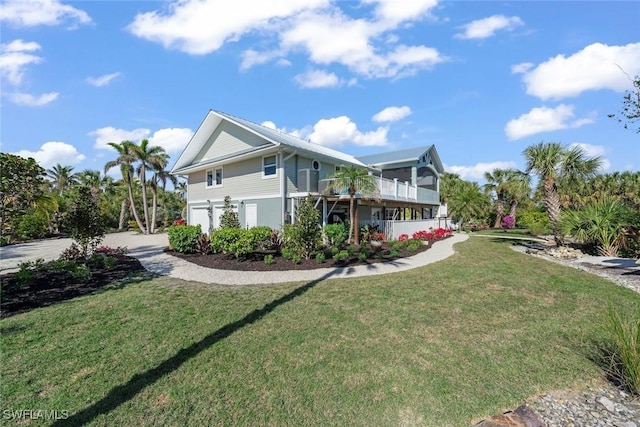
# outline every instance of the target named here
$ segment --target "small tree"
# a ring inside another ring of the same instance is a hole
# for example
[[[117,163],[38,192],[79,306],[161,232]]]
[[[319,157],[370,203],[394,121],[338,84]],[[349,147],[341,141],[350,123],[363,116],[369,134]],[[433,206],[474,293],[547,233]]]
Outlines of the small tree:
[[[230,196],[225,196],[224,201],[223,213],[220,217],[220,228],[240,228],[240,224],[237,212],[234,211],[231,204],[231,200]]]
[[[100,215],[97,203],[92,194],[90,188],[81,186],[76,188],[72,196],[70,208],[66,220],[66,227],[70,232],[71,237],[80,247],[85,258],[102,242],[105,231],[104,222]]]
[[[616,114],[609,114],[608,116],[615,119],[622,124],[625,129],[633,128],[640,119],[640,76],[635,76],[633,83],[634,90],[626,92],[623,98],[623,105],[621,111]],[[637,125],[636,133],[640,133],[640,125]]]
[[[320,213],[314,206],[314,198],[309,194],[303,201],[299,207],[296,222],[285,229],[285,238],[284,247],[294,254],[302,258],[308,259],[311,255],[321,244],[321,237],[322,231],[319,225],[320,217]]]

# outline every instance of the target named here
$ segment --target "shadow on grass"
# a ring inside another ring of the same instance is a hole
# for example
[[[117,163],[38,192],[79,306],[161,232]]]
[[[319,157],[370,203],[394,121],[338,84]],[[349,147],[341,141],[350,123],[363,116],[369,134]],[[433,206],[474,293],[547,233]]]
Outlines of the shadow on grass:
[[[295,289],[289,293],[249,313],[245,317],[222,327],[186,348],[182,349],[173,356],[167,359],[148,371],[135,375],[126,383],[112,388],[106,396],[92,405],[71,416],[67,419],[54,422],[51,426],[83,425],[89,423],[102,414],[106,414],[133,398],[148,386],[154,383],[164,376],[178,369],[186,362],[217,343],[230,336],[241,329],[258,321],[278,307],[302,295],[323,281],[337,273],[332,271],[319,278],[309,282]]]

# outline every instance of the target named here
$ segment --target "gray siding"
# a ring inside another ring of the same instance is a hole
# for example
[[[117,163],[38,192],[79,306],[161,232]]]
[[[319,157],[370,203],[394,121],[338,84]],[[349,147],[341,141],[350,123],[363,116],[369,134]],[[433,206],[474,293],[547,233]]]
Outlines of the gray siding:
[[[236,163],[228,164],[223,166],[223,185],[220,187],[206,188],[206,171],[200,171],[189,174],[189,183],[188,192],[190,201],[211,199],[212,200],[222,199],[228,195],[234,198],[243,198],[261,196],[278,195],[280,192],[280,180],[279,176],[268,178],[262,178],[262,156],[254,158],[245,160]]]
[[[271,144],[256,135],[228,122],[223,121],[212,134],[193,161],[194,164],[204,160],[217,158],[259,146]]]

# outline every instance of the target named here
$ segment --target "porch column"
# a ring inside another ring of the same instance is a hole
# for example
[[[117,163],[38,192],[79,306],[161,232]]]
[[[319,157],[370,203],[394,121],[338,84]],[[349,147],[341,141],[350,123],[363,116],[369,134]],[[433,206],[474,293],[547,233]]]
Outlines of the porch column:
[[[417,186],[417,168],[416,166],[412,166],[411,169],[411,181],[412,185]]]
[[[323,229],[327,224],[327,215],[328,217],[327,208],[327,202],[326,197],[323,197],[322,200],[322,221]]]
[[[398,194],[398,178],[394,178],[394,196],[397,200]]]
[[[404,194],[405,199],[409,199],[409,182],[407,181],[405,181],[405,196]]]

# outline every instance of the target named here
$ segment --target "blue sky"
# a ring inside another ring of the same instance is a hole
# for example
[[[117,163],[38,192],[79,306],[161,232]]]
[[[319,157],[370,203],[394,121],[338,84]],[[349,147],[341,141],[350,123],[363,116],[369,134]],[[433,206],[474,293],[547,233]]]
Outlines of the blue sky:
[[[620,110],[624,91],[632,88],[630,76],[640,74],[640,2],[533,2],[398,0],[333,1],[326,0],[236,1],[203,0],[157,1],[112,1],[2,0],[1,7],[1,151],[35,157],[46,169],[58,163],[75,166],[75,170],[99,169],[116,155],[105,143],[146,138],[166,149],[174,162],[210,108],[276,128],[356,156],[434,143],[448,171],[459,173],[465,179],[482,181],[482,173],[497,167],[525,168],[521,152],[529,145],[547,140],[580,145],[590,154],[604,157],[604,172],[640,170],[640,136],[606,116]]]

